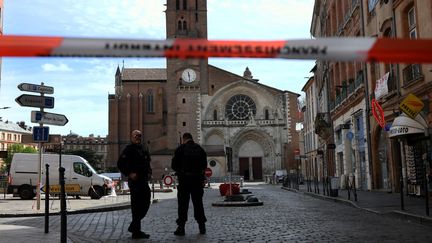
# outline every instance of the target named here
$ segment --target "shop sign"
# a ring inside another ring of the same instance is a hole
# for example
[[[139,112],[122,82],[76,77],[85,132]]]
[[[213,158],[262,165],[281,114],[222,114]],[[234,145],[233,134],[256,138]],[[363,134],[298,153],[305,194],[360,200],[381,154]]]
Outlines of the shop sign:
[[[419,112],[423,109],[424,105],[424,103],[416,96],[412,94],[409,94],[400,104],[400,109],[407,115],[413,119],[416,117]]]
[[[389,132],[390,132],[390,136],[393,137],[391,136],[396,136],[409,134],[409,127],[402,127],[401,126],[397,127],[391,128]]]

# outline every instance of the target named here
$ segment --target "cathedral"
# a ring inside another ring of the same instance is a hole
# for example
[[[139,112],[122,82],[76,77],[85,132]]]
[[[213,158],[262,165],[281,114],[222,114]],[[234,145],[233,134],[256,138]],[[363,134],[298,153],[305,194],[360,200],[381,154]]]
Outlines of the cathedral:
[[[135,129],[143,131],[143,140],[149,148],[152,158],[153,178],[159,178],[163,174],[170,172],[171,159],[175,148],[179,145],[181,135],[185,132],[191,133],[197,143],[201,144],[208,154],[208,166],[212,169],[213,177],[225,177],[230,171],[232,175],[243,176],[245,180],[260,180],[280,169],[293,170],[299,168],[294,153],[299,148],[298,135],[295,128],[298,121],[298,93],[284,91],[259,83],[259,79],[254,79],[250,70],[246,66],[242,76],[208,64],[208,59],[167,59],[166,68],[117,68],[115,76],[115,93],[108,96],[109,110],[108,153],[107,166],[115,167],[120,153],[130,141],[130,132]],[[166,35],[168,39],[183,38],[194,38],[207,39],[207,0],[167,0],[166,19]]]

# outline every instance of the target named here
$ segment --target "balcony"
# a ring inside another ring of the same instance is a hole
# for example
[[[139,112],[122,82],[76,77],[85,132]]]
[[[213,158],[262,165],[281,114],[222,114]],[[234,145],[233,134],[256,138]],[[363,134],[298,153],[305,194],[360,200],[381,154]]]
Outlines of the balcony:
[[[413,64],[409,65],[403,69],[403,85],[406,86],[410,85],[412,83],[423,78],[423,77],[420,64]]]

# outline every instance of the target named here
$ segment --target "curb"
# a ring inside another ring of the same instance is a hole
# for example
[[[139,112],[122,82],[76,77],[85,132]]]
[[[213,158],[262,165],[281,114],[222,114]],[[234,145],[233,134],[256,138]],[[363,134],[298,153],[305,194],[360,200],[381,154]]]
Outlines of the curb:
[[[359,206],[354,202],[349,200],[343,199],[336,197],[331,197],[323,195],[313,193],[309,192],[303,192],[296,189],[284,187],[281,187],[281,189],[297,193],[305,194],[306,195],[324,200],[340,203],[357,208],[368,212],[378,214],[378,215],[389,216],[418,223],[424,225],[432,226],[432,218],[430,218],[419,215],[409,213],[396,210],[394,210],[390,212],[384,213],[366,208],[363,208]]]
[[[80,209],[71,211],[67,211],[67,214],[70,215],[76,214],[91,213],[106,212],[119,210],[130,209],[130,205],[129,202],[127,203],[123,203],[111,206],[106,207],[92,208]],[[0,214],[0,218],[9,218],[28,217],[36,217],[45,216],[45,213],[27,213],[23,214]],[[60,215],[60,212],[56,212],[52,213],[49,213],[49,216],[53,216]]]

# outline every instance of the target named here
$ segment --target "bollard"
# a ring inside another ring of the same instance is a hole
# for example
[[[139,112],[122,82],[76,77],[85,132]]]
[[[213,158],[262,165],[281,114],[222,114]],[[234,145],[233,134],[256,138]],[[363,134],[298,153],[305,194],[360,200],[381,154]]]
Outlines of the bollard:
[[[66,243],[67,239],[67,217],[66,204],[65,185],[65,181],[64,176],[65,168],[61,167],[59,168],[60,186],[60,204],[61,224],[61,243]]]
[[[49,180],[49,164],[44,165],[46,166],[45,172],[46,174],[45,191],[45,226],[44,231],[45,233],[49,233],[49,191],[50,187]]]

